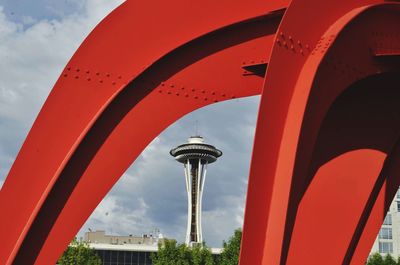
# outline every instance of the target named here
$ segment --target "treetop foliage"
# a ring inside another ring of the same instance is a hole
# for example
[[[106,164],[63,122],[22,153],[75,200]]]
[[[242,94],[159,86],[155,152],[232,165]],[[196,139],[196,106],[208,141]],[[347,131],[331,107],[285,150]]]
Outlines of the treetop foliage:
[[[224,248],[221,254],[220,259],[219,265],[237,265],[238,263],[239,258],[241,241],[242,235],[242,229],[238,229],[234,231],[234,235],[228,240],[228,242],[223,241],[223,246]]]
[[[77,241],[76,237],[67,248],[62,256],[59,260],[57,264],[62,265],[101,265],[102,261],[95,251],[89,247],[88,243],[81,241]]]
[[[163,244],[159,244],[159,249],[157,253],[152,253],[151,258],[154,265],[215,265],[212,255],[211,250],[205,247],[196,246],[196,247],[190,248],[184,244],[177,244],[176,240],[165,240]]]
[[[388,254],[384,257],[383,257],[378,253],[374,253],[374,254],[370,256],[366,264],[367,265],[400,265],[400,260],[399,260],[396,262],[394,258],[389,254]]]
[[[185,245],[187,244],[179,244],[174,240],[165,240],[164,244],[160,244],[158,252],[150,255],[154,265],[237,265],[240,251],[240,245],[242,233],[241,229],[237,229],[232,237],[227,242],[223,242],[224,249],[219,257],[213,257],[211,250],[204,245],[203,247],[196,247],[190,248]]]

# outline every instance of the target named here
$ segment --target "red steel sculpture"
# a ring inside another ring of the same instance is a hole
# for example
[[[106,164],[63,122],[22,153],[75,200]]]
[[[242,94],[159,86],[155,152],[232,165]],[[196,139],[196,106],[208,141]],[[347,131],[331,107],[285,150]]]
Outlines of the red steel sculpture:
[[[53,264],[104,196],[148,144],[165,128],[184,115],[198,108],[224,100],[262,94],[249,179],[240,265],[286,265],[307,264],[364,264],[387,210],[400,182],[400,5],[399,1],[357,0],[261,0],[145,1],[127,0],[100,23],[82,44],[63,71],[38,116],[0,192],[1,233],[0,264]]]

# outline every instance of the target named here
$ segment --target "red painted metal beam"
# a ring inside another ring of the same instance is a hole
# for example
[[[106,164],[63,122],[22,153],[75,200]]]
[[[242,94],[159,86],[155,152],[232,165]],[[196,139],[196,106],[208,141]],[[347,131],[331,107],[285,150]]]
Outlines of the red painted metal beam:
[[[147,145],[165,128],[183,115],[205,105],[233,98],[254,95],[259,92],[263,79],[256,76],[251,77],[244,75],[240,65],[243,54],[256,58],[265,52],[264,48],[270,44],[272,40],[269,36],[239,44],[231,48],[227,47],[224,51],[213,54],[190,66],[153,88],[151,93],[147,95],[132,108],[132,100],[135,95],[128,92],[122,97],[117,98],[106,114],[98,120],[99,129],[89,133],[90,137],[98,138],[98,131],[111,131],[107,127],[112,123],[112,131],[98,149],[83,173],[52,229],[38,259],[38,265],[42,259],[47,260],[54,252],[54,246],[62,237],[67,243],[78,230],[96,206],[123,173]],[[151,84],[150,80],[156,80],[164,72],[159,72],[157,67],[154,72],[149,72],[149,81],[132,85],[131,90],[144,89]],[[217,80],[218,84],[208,79],[199,78],[200,75],[209,76],[219,75],[233,77],[225,80]],[[202,47],[204,43],[202,42],[188,50],[184,57],[188,59],[195,49]],[[268,26],[266,22],[256,22],[263,29],[267,28],[274,29],[274,24]],[[162,65],[162,69],[170,69],[174,58]],[[91,189],[91,198],[86,199],[87,189]],[[120,112],[121,107],[127,111],[123,118]],[[93,187],[93,183],[98,183],[95,191]],[[225,67],[228,61],[232,62],[229,67]],[[82,157],[76,160],[81,163]],[[76,215],[78,207],[80,214]],[[77,218],[70,218],[74,214]],[[35,235],[32,240],[37,240]],[[237,34],[237,28],[233,33]],[[117,159],[109,159],[113,156]],[[119,123],[115,124],[118,119]]]
[[[8,239],[0,251],[0,264],[53,264],[65,247],[107,192],[148,143],[165,128],[183,115],[203,106],[228,99],[259,94],[264,80],[257,76],[245,76],[241,65],[251,62],[267,62],[273,37],[281,17],[284,4],[268,3],[256,1],[246,7],[229,1],[194,3],[189,4],[184,1],[165,2],[161,0],[158,5],[128,1],[118,8],[96,27],[72,58],[54,87],[25,142],[1,190],[0,201],[13,200],[13,205],[4,203],[0,205],[1,212],[14,218],[3,220],[0,230]],[[89,185],[92,192],[89,197],[83,192]],[[149,21],[149,13],[154,18]]]
[[[399,64],[377,64],[369,51],[374,40],[372,32],[387,30],[397,32],[398,18],[397,6],[372,7],[380,1],[293,1],[286,13],[279,29],[267,72],[265,86],[261,102],[252,162],[247,201],[241,259],[242,264],[299,264],[307,260],[307,264],[315,264],[308,258],[320,254],[326,264],[348,264],[353,258],[357,244],[362,245],[364,263],[367,256],[365,249],[373,243],[359,234],[377,234],[378,226],[368,226],[368,232],[364,223],[368,216],[372,219],[382,218],[382,214],[373,216],[367,206],[378,199],[373,194],[383,183],[378,179],[386,156],[399,137],[397,127],[398,121],[393,119],[393,111],[379,112],[380,119],[387,122],[380,133],[375,132],[379,127],[368,114],[375,111],[371,108],[359,116],[371,122],[366,125],[356,120],[342,124],[340,122],[351,114],[356,115],[359,110],[349,108],[342,118],[338,117],[326,125],[328,130],[322,131],[327,112],[332,110],[334,101],[357,81],[377,74],[399,70]],[[326,226],[339,224],[338,215],[347,220],[326,237]],[[380,83],[390,91],[390,86],[396,79],[383,75]],[[325,212],[324,204],[332,206],[330,213],[336,213],[334,217]],[[333,139],[327,136],[353,128]],[[345,111],[339,102],[338,111]],[[328,254],[325,250],[327,246],[332,246]],[[370,168],[362,167],[368,161]],[[302,16],[298,14],[313,14],[313,16]],[[257,242],[251,241],[259,234]],[[388,198],[395,193],[387,193]],[[265,207],[260,207],[260,202],[264,203]],[[361,196],[353,198],[354,193]],[[349,202],[343,206],[343,200]],[[316,220],[324,220],[317,224]]]

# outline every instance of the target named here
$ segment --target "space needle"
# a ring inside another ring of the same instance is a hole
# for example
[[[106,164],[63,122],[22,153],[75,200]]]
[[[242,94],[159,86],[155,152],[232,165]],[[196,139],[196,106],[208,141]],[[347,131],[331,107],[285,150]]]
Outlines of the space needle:
[[[188,143],[183,144],[171,150],[170,153],[180,163],[184,164],[187,194],[188,198],[188,214],[186,238],[185,243],[190,246],[202,245],[203,241],[201,222],[202,198],[206,173],[207,165],[216,161],[222,154],[222,152],[213,146],[208,144],[204,143],[204,139],[200,136],[193,136],[188,139]]]

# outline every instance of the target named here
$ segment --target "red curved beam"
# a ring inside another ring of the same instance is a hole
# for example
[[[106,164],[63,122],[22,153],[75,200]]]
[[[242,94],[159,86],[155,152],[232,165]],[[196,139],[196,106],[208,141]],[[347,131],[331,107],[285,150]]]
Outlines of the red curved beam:
[[[88,137],[99,137],[98,132],[111,132],[98,148],[88,164],[64,207],[57,218],[38,258],[37,263],[48,261],[51,256],[58,257],[55,253],[55,244],[63,239],[64,243],[60,244],[59,251],[61,251],[83,224],[97,205],[111,188],[118,179],[147,145],[164,129],[185,114],[205,105],[235,97],[249,96],[257,94],[262,86],[263,79],[255,75],[247,75],[241,66],[243,53],[257,61],[266,61],[265,48],[269,46],[272,40],[270,36],[247,41],[211,55],[177,73],[158,86],[153,88],[151,93],[147,95],[132,107],[132,100],[138,95],[128,92],[118,98],[108,110],[96,123],[99,127],[88,133]],[[269,29],[273,32],[279,20],[258,21],[254,25],[262,30]],[[214,74],[217,69],[222,76],[231,76],[232,78],[215,82],[200,78],[201,75],[209,76]],[[147,89],[151,82],[132,84],[132,90],[141,89]],[[203,42],[188,50],[184,57],[188,59],[195,49],[203,46]],[[172,57],[161,67],[170,70],[175,61]],[[37,221],[42,225],[37,230],[42,230],[44,222],[51,212],[45,212],[42,221]],[[156,80],[160,73],[155,70],[150,75],[149,80]],[[91,196],[87,199],[87,191],[89,187],[91,191]],[[121,109],[128,110],[121,118]],[[95,189],[90,188],[94,182],[98,183]],[[32,242],[37,240],[36,233],[32,238]],[[76,161],[80,164],[83,159],[79,157]],[[232,62],[228,67],[226,67],[227,62]],[[248,30],[248,24],[243,30]],[[237,28],[233,33],[237,34]],[[109,159],[113,156],[117,159]],[[72,168],[76,167],[74,162]],[[65,183],[59,186],[64,187]]]
[[[255,1],[247,7],[226,1],[215,2],[211,1],[189,5],[184,1],[165,2],[160,0],[157,6],[129,1],[124,3],[96,27],[72,58],[52,91],[27,138],[1,190],[0,201],[14,200],[14,205],[1,203],[0,210],[12,219],[3,220],[0,230],[8,239],[0,251],[0,264],[53,264],[70,240],[107,192],[148,143],[166,127],[183,115],[197,108],[222,100],[259,94],[263,80],[259,73],[246,72],[242,67],[254,64],[266,64],[268,60],[268,50],[285,5]],[[94,177],[98,184],[89,198],[81,192]],[[103,172],[104,165],[111,161],[109,157],[121,157]],[[120,143],[122,135],[129,135],[128,142]],[[164,12],[173,6],[177,7],[170,12]],[[149,22],[148,14],[153,14],[153,19]],[[80,213],[76,214],[76,202]],[[210,76],[221,76],[210,80]],[[103,155],[113,153],[119,156]],[[202,18],[207,12],[207,19]],[[22,201],[20,194],[25,194]],[[225,8],[229,5],[229,13]]]
[[[17,158],[0,192],[0,212],[14,218],[1,220],[0,232],[8,238],[0,250],[0,264],[50,264],[55,262],[62,251],[106,193],[149,142],[170,124],[190,111],[218,101],[259,94],[263,83],[263,68],[268,64],[258,122],[249,183],[241,257],[241,264],[296,264],[310,261],[309,254],[328,254],[321,247],[333,245],[327,264],[360,264],[365,260],[375,234],[398,184],[398,142],[400,138],[397,92],[394,86],[398,81],[399,62],[393,59],[393,45],[386,47],[385,36],[398,36],[399,12],[396,4],[379,5],[380,1],[341,1],[293,0],[274,36],[287,3],[254,0],[245,4],[228,1],[192,3],[177,1],[159,2],[157,6],[128,0],[100,23],[78,50],[67,66],[47,100]],[[320,242],[326,224],[341,225],[329,237],[329,242]],[[320,202],[326,198],[333,211],[327,211]],[[324,228],[314,221],[317,212],[324,221]],[[331,213],[339,213],[344,217],[339,221]],[[84,191],[89,187],[92,192],[89,197]],[[318,238],[319,245],[311,245]],[[316,236],[308,233],[313,228]]]
[[[390,129],[377,133],[373,117],[368,115],[374,108],[366,108],[370,111],[360,114],[357,109],[347,109],[347,115],[353,112],[371,123],[366,125],[357,120],[340,124],[347,116],[323,122],[329,110],[346,111],[342,105],[333,109],[333,104],[343,92],[349,90],[356,81],[380,73],[399,70],[399,63],[376,63],[371,51],[383,30],[398,34],[397,6],[391,5],[380,8],[371,5],[380,1],[299,1],[291,2],[279,29],[269,65],[259,113],[250,177],[246,209],[241,258],[242,264],[297,264],[303,262],[315,264],[306,257],[322,255],[326,264],[350,264],[357,244],[364,246],[362,258],[364,263],[368,254],[365,249],[372,246],[372,241],[363,242],[358,233],[376,234],[380,226],[365,227],[363,220],[369,216],[373,219],[382,218],[382,214],[372,215],[367,206],[378,199],[372,195],[381,185],[378,179],[385,157],[382,152],[389,153],[399,135],[396,128],[398,121],[389,120],[385,126]],[[337,216],[333,218],[325,212],[322,201],[328,205],[333,204],[331,211],[348,222],[339,224]],[[329,193],[324,185],[335,176],[337,182]],[[390,88],[394,78],[385,76],[380,82]],[[389,110],[378,114],[384,120],[393,115]],[[338,225],[328,237],[322,236],[327,233],[326,227]],[[353,198],[352,187],[360,190],[360,197]],[[344,210],[341,198],[348,200],[349,211]],[[300,13],[314,13],[312,17],[299,17]],[[362,166],[367,160],[372,167],[366,170]],[[342,136],[337,132],[354,127]],[[322,220],[318,226],[313,221],[317,216]],[[327,246],[333,246],[329,254],[323,249]],[[345,153],[357,149],[354,155]],[[255,202],[265,202],[264,208]],[[257,242],[250,242],[259,234]],[[339,138],[331,138],[336,132]],[[345,186],[345,180],[353,184]],[[388,192],[387,197],[395,194]],[[281,78],[284,71],[286,78]]]

